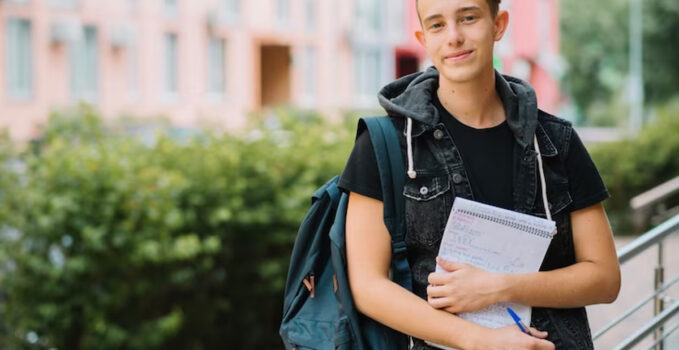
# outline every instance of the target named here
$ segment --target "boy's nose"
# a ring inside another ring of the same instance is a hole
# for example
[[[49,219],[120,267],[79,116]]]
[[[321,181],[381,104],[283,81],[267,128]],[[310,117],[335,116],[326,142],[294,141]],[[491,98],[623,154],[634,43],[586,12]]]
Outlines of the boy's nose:
[[[451,25],[450,27],[449,25],[448,36],[448,42],[450,45],[457,46],[462,43],[464,42],[464,37],[462,31],[457,26],[453,25]]]

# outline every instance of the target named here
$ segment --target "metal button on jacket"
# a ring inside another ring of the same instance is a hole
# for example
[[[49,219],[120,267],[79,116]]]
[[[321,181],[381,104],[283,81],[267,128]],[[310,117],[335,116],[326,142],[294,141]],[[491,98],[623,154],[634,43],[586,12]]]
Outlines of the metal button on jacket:
[[[426,195],[429,191],[427,187],[425,186],[424,186],[420,188],[420,194],[422,195]]]
[[[436,130],[435,130],[433,135],[436,140],[441,140],[444,136],[444,134],[442,130],[438,129]]]
[[[454,173],[452,179],[455,184],[460,184],[463,180],[463,179],[462,175],[458,173]]]

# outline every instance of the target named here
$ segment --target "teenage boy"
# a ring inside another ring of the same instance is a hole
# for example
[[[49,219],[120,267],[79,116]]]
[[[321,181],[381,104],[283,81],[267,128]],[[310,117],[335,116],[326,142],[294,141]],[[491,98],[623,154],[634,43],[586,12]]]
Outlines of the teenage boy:
[[[403,131],[402,145],[409,175],[403,192],[406,205],[406,241],[413,280],[413,293],[388,280],[391,254],[390,236],[383,222],[380,182],[368,132],[359,136],[339,184],[350,196],[347,218],[347,256],[350,285],[358,309],[367,316],[413,337],[415,349],[433,349],[425,341],[462,349],[590,349],[593,345],[584,305],[614,302],[620,288],[620,273],[610,227],[601,203],[609,195],[589,155],[569,123],[539,110],[534,90],[525,82],[497,73],[493,67],[493,44],[502,38],[509,21],[509,13],[499,10],[500,0],[418,0],[416,4],[421,24],[415,36],[426,49],[434,67],[395,81],[380,90],[379,100],[398,129]],[[438,259],[437,254],[443,231],[455,197],[459,196],[519,212],[544,215],[534,141],[541,151],[547,186],[548,206],[559,229],[551,243],[538,273],[509,275],[491,273],[460,263]],[[532,336],[521,332],[517,326],[488,329],[457,317],[455,313],[478,310],[494,303],[512,301],[532,306]],[[434,273],[436,263],[445,269],[445,273]]]

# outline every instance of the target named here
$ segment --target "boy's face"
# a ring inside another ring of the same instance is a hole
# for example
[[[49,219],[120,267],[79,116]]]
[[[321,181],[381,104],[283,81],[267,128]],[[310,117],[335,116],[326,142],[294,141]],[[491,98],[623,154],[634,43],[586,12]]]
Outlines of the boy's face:
[[[419,0],[418,8],[423,28],[415,33],[418,40],[426,49],[431,60],[442,76],[452,82],[459,83],[469,82],[479,78],[485,71],[493,68],[493,52],[494,42],[501,39],[507,26],[508,20],[508,15],[506,11],[500,11],[493,19],[487,0]]]

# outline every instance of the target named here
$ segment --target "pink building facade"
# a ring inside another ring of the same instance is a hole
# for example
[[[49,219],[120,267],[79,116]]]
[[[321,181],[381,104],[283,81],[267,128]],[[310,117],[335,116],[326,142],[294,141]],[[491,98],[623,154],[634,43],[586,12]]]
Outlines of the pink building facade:
[[[166,115],[173,124],[181,126],[209,125],[221,129],[239,128],[245,124],[248,115],[281,104],[319,110],[332,116],[346,110],[377,108],[376,92],[381,86],[397,77],[416,71],[426,66],[426,54],[411,34],[419,26],[413,0],[363,0],[343,1],[295,0],[0,0],[0,127],[9,127],[12,137],[23,140],[36,136],[51,111],[68,108],[83,102],[92,104],[108,119],[122,115],[147,116]],[[542,104],[549,107],[552,100],[559,101],[553,73],[541,64],[558,55],[558,18],[556,0],[503,0],[513,9],[509,43],[499,45],[505,71],[521,73],[537,86]],[[548,36],[540,29],[549,26]]]
[[[496,52],[501,61],[501,71],[528,81],[532,84],[536,91],[538,98],[539,107],[549,113],[557,113],[564,101],[559,89],[559,81],[565,69],[565,64],[560,56],[559,45],[560,41],[559,0],[502,0],[502,7],[509,10],[510,16],[510,24],[503,40],[496,44]]]

